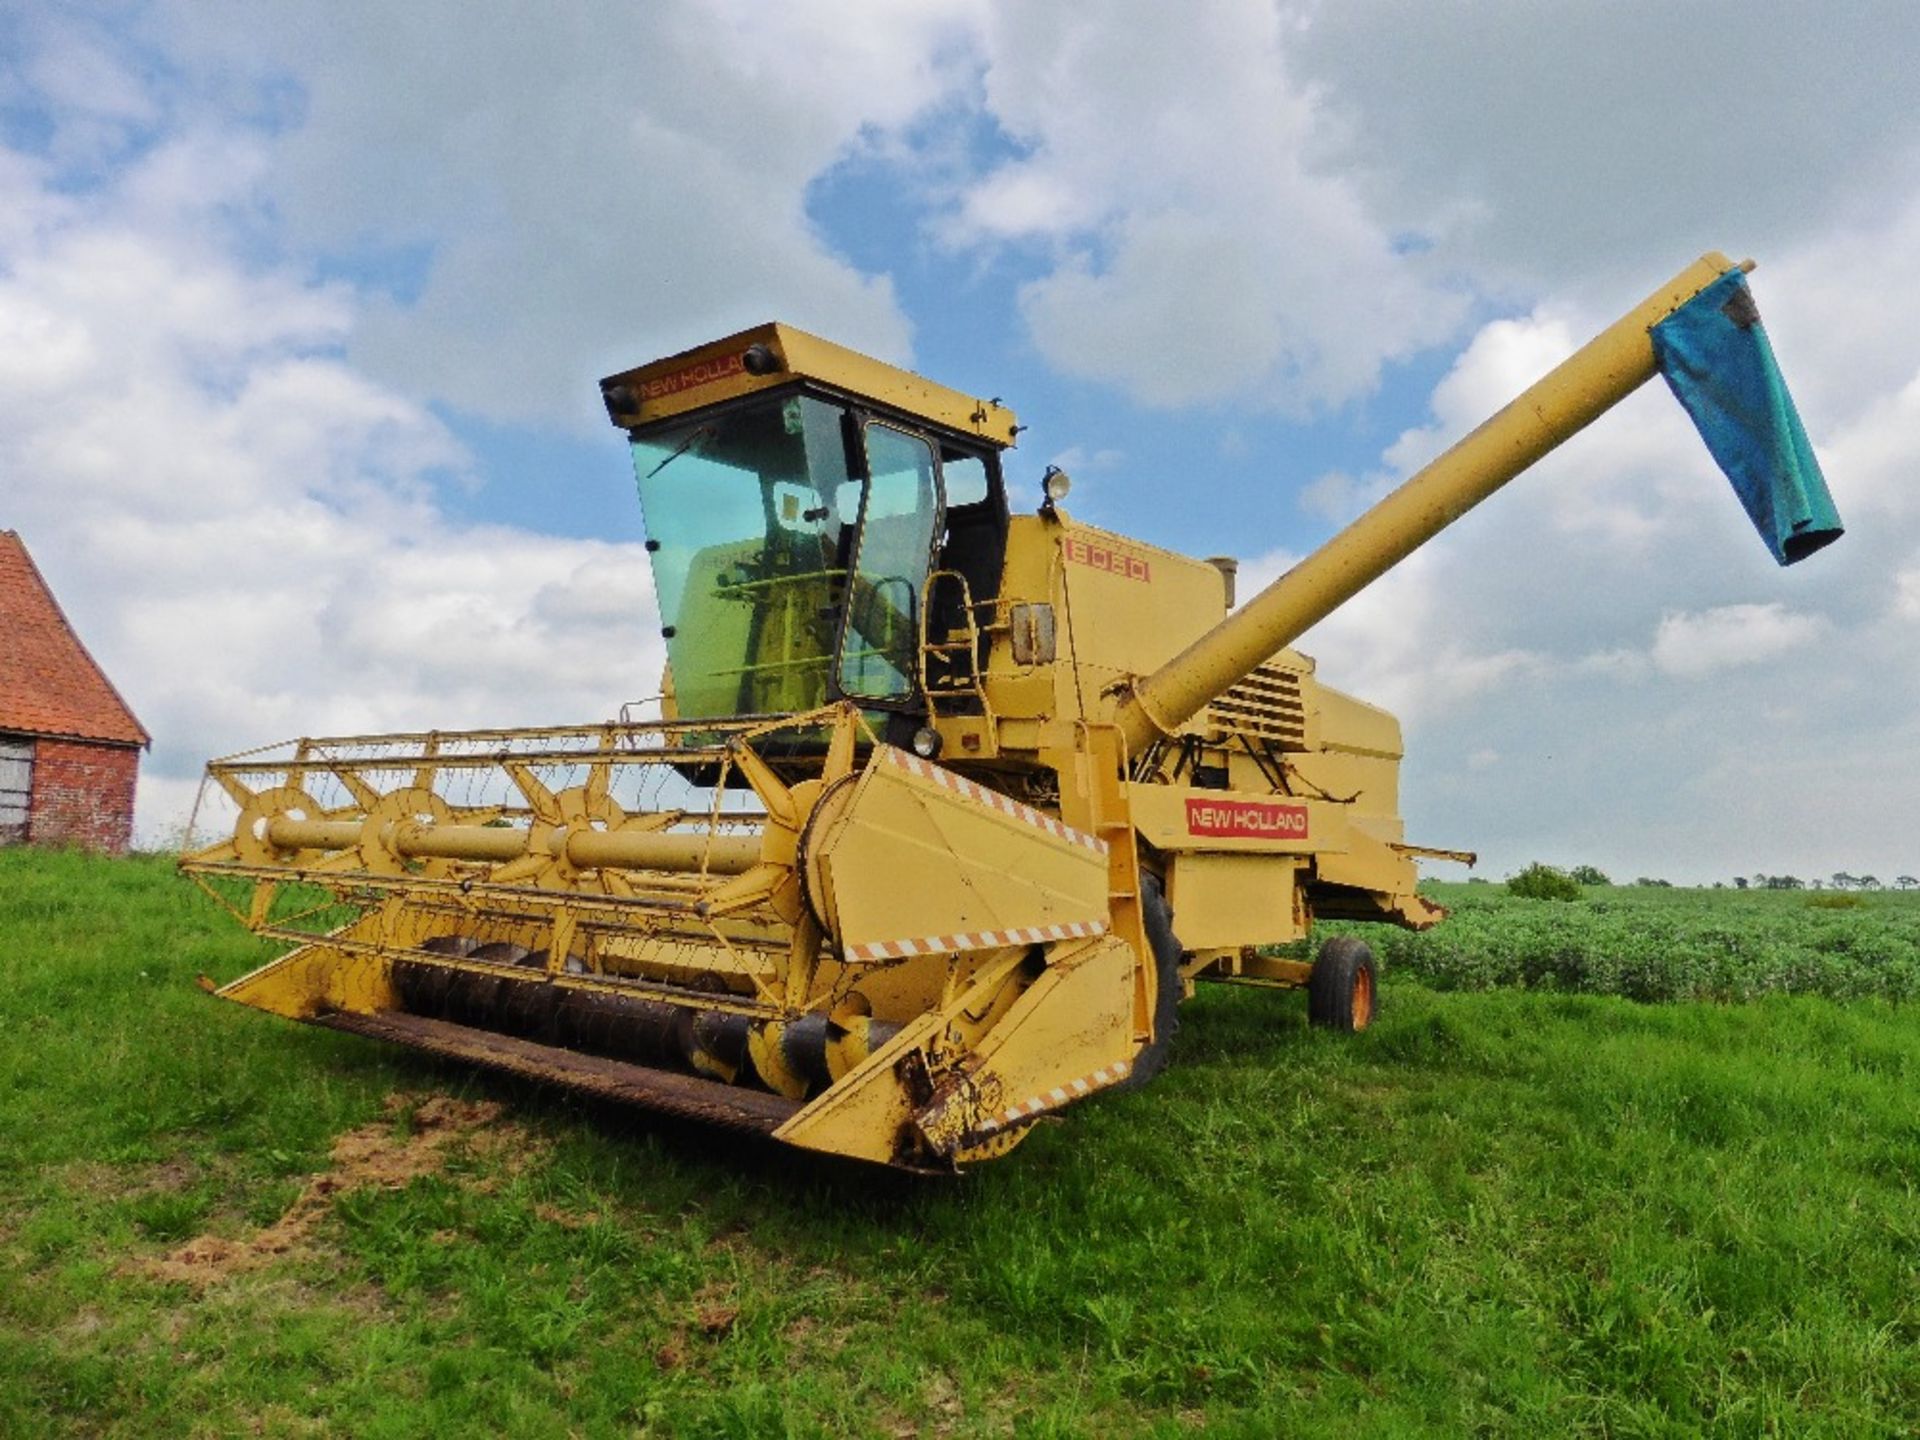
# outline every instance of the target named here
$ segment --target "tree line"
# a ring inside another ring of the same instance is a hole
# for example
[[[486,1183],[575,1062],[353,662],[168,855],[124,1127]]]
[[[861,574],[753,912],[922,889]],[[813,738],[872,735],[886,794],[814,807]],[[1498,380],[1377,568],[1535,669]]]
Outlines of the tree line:
[[[1895,878],[1889,887],[1873,874],[1855,874],[1841,870],[1824,880],[1817,878],[1805,880],[1791,874],[1773,875],[1758,873],[1752,877],[1735,876],[1733,882],[1736,889],[1798,889],[1875,890],[1890,888],[1901,890],[1920,889],[1920,877],[1901,875]]]
[[[1517,895],[1550,899],[1576,899],[1585,888],[1612,886],[1613,880],[1597,867],[1583,864],[1563,869],[1536,862],[1506,880],[1509,891]],[[1920,877],[1902,874],[1887,884],[1875,875],[1838,871],[1828,877],[1804,879],[1794,875],[1757,872],[1752,876],[1733,876],[1732,885],[1734,889],[1872,891],[1891,889],[1906,891],[1920,889]],[[1635,886],[1673,888],[1670,880],[1640,875],[1632,882]],[[1470,883],[1487,883],[1482,877],[1471,877]],[[1712,888],[1726,888],[1725,882],[1715,881]]]

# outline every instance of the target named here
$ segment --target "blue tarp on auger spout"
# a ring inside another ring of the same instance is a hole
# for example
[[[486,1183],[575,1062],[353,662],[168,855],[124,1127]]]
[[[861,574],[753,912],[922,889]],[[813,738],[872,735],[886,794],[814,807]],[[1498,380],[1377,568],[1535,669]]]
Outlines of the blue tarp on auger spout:
[[[1660,371],[1689,415],[1779,564],[1791,565],[1841,536],[1842,525],[1775,358],[1742,270],[1729,271],[1650,330]]]

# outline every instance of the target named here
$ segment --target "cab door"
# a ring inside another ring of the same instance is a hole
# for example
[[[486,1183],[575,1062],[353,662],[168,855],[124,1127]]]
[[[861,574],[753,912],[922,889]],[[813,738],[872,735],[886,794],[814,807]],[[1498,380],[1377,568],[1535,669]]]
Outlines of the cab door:
[[[943,506],[935,446],[922,436],[875,419],[862,426],[867,474],[863,493],[858,540],[850,568],[835,678],[837,690],[849,699],[885,707],[906,707],[917,700],[920,615]]]

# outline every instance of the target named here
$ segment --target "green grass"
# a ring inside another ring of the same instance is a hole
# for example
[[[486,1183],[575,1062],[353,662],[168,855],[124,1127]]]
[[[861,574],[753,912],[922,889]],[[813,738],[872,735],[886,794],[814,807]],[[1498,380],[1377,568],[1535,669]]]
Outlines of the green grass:
[[[1765,994],[1747,1004],[1637,1004],[1615,996],[1494,989],[1466,994],[1391,975],[1379,1024],[1358,1038],[1308,1032],[1299,996],[1209,989],[1185,1010],[1173,1068],[1145,1092],[1096,1100],[958,1183],[909,1182],[600,1107],[219,1004],[192,988],[198,970],[226,980],[268,953],[155,861],[0,851],[0,1435],[883,1436],[1882,1435],[1920,1430],[1920,1015],[1887,999]],[[141,1267],[194,1235],[245,1236],[282,1215],[346,1129],[378,1120],[395,1090],[506,1101],[513,1145],[464,1153],[405,1188],[338,1195],[305,1250],[203,1289],[152,1279]],[[1912,933],[1913,913],[1890,896],[1845,913],[1663,891],[1656,910],[1677,934],[1719,925],[1737,937],[1838,924]],[[1456,921],[1461,939],[1534,933],[1528,903],[1470,897]]]

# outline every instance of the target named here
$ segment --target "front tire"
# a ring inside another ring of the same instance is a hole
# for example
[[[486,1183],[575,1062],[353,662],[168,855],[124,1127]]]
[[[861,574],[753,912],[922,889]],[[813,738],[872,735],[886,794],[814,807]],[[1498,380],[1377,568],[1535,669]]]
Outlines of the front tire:
[[[1335,936],[1322,944],[1308,982],[1308,1012],[1311,1025],[1346,1032],[1356,1032],[1370,1027],[1377,1010],[1377,965],[1371,948],[1364,942],[1349,936]]]
[[[1173,931],[1171,912],[1165,899],[1161,881],[1151,874],[1141,874],[1141,895],[1143,926],[1154,955],[1157,993],[1151,1040],[1136,1054],[1129,1076],[1115,1088],[1126,1090],[1141,1088],[1165,1069],[1169,1059],[1172,1039],[1178,1028],[1178,1007],[1185,987],[1180,972],[1184,953]]]

